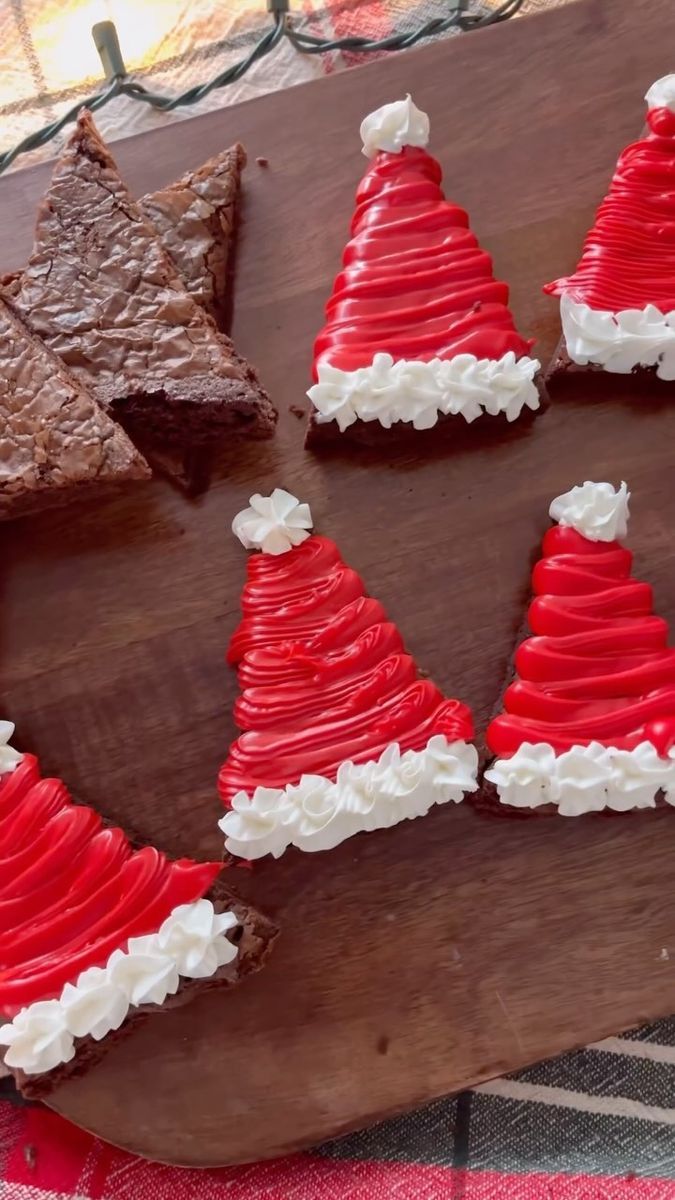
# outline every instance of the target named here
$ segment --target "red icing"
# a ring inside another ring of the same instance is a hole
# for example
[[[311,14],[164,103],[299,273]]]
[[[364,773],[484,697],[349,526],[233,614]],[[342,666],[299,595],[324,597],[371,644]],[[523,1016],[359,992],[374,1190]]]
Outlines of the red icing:
[[[365,596],[361,578],[343,563],[334,543],[316,535],[282,556],[260,554],[250,557],[242,602],[243,618],[230,643],[227,660],[238,667],[242,693],[235,706],[235,721],[244,732],[233,744],[219,777],[219,791],[226,805],[240,789],[252,794],[256,786],[285,787],[306,774],[319,774],[334,780],[341,762],[376,760],[389,743],[398,742],[402,750],[423,748],[433,734],[444,734],[451,741],[473,737],[471,712],[457,700],[447,700],[432,682],[419,679],[413,659],[405,652],[400,634],[377,601]]]
[[[593,309],[617,312],[633,308],[642,309],[650,303],[666,314],[675,309],[675,115],[663,107],[648,113],[649,129],[647,135],[626,148],[620,155],[608,194],[598,209],[594,225],[587,236],[580,261],[574,273],[546,285],[544,291],[556,295],[568,294],[574,301],[586,303]]]
[[[628,750],[648,739],[663,756],[675,743],[675,649],[668,648],[668,623],[652,613],[652,592],[649,585],[630,578],[632,555],[617,543],[591,542],[571,528],[554,527],[545,535],[542,557],[533,571],[534,597],[527,616],[532,635],[520,644],[515,659],[516,679],[505,691],[503,713],[490,723],[486,742],[495,755],[509,758],[523,742],[551,744],[558,753],[594,741]]]
[[[518,335],[508,305],[508,286],[493,279],[491,259],[468,228],[467,213],[443,197],[440,164],[422,149],[408,147],[399,153],[378,152],[358,188],[349,242],[326,309],[327,321],[314,346],[314,379],[319,365],[330,364],[346,371],[370,365],[376,352],[387,351],[396,359],[449,359],[462,352],[496,360],[511,350],[519,357],[528,354],[533,343]]]
[[[56,779],[41,779],[37,759],[27,754],[13,773],[0,777],[0,1012],[9,1017],[31,1002],[58,996],[66,982],[75,982],[82,969],[104,965],[115,948],[123,948],[128,938],[154,932],[177,905],[192,902],[206,894],[221,869],[221,864],[169,860],[152,846],[133,851],[123,831],[117,828],[103,828],[101,817],[90,808],[73,803],[64,784]]]

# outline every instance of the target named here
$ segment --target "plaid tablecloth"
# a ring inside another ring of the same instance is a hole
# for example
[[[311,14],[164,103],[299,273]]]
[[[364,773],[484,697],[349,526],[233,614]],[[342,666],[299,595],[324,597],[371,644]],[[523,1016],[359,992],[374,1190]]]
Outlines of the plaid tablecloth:
[[[86,1135],[44,1108],[20,1104],[8,1080],[0,1088],[0,1200],[40,1200],[75,1197],[103,1200],[348,1200],[494,1200],[675,1200],[675,1018],[623,1038],[612,1038],[591,1047],[321,1147],[314,1152],[252,1166],[203,1171],[179,1170],[145,1162]],[[112,17],[117,21],[128,63],[147,86],[167,91],[181,90],[247,53],[265,18],[255,0],[0,0],[0,146],[4,148],[60,113],[95,86],[100,72],[87,30],[92,21]],[[350,66],[355,56],[338,53],[320,57],[299,57],[287,45],[234,85],[170,117],[119,99],[99,119],[106,137],[113,139]],[[345,2],[305,0],[300,8],[313,32],[326,36],[356,31],[380,37],[448,10],[443,0],[349,0]],[[528,0],[526,12],[556,0]],[[40,155],[54,155],[54,143]]]
[[[486,1085],[365,1131],[324,1145],[313,1152],[253,1165],[201,1171],[173,1168],[148,1163],[95,1139],[46,1109],[0,1101],[0,1200],[51,1200],[75,1196],[91,1200],[297,1200],[591,1200],[671,1200],[675,1195],[675,1020],[668,1020],[628,1037],[610,1039],[579,1052]]]

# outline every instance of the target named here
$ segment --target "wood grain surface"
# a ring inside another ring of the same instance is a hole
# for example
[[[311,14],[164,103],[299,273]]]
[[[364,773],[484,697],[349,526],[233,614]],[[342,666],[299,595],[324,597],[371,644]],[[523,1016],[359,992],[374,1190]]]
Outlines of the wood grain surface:
[[[311,347],[348,225],[362,160],[357,128],[365,112],[410,90],[432,120],[432,148],[443,165],[448,193],[466,207],[501,276],[512,280],[516,316],[546,356],[558,337],[555,304],[540,294],[540,283],[570,268],[619,150],[640,129],[645,88],[673,67],[675,8],[670,0],[582,0],[574,5],[416,51],[120,144],[118,158],[137,194],[162,184],[239,137],[250,150],[236,281],[235,341],[258,365],[282,416],[276,441],[232,451],[228,476],[193,504],[157,480],[141,495],[2,527],[2,711],[18,722],[18,742],[67,779],[77,795],[176,854],[218,855],[216,770],[234,733],[231,712],[237,684],[223,657],[236,617],[247,557],[228,529],[251,492],[282,484],[312,504],[317,529],[333,538],[402,630],[410,650],[446,691],[471,703],[481,730],[497,697],[525,600],[529,569],[552,496],[584,478],[628,479],[635,495],[630,535],[638,574],[654,582],[658,612],[675,621],[675,493],[672,488],[675,406],[595,403],[581,394],[507,436],[465,438],[450,454],[422,441],[401,456],[352,450],[318,458],[302,450],[304,426],[288,409],[303,402]],[[85,1077],[61,1088],[51,1099],[57,1111],[119,1145],[152,1158],[199,1166],[253,1159],[297,1148],[675,1010],[675,814],[520,821],[489,819],[462,805],[435,810],[428,818],[353,839],[329,854],[300,855],[231,872],[234,885],[283,921],[283,935],[267,970],[229,996],[214,994],[148,1022]],[[1,182],[0,268],[21,265],[46,172],[41,167]]]

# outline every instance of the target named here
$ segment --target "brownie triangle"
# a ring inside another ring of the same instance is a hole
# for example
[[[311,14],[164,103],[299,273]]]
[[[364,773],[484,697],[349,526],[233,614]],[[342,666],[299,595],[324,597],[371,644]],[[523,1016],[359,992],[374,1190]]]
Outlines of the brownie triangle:
[[[241,172],[246,163],[246,154],[242,145],[236,144],[206,161],[197,171],[188,172],[168,187],[146,195],[140,200],[140,206],[160,236],[164,248],[192,297],[217,320],[223,315],[228,289],[227,269],[235,231],[236,204],[239,192]]]
[[[492,260],[471,228],[467,212],[444,194],[440,162],[425,150],[430,122],[408,99],[382,107],[363,121],[364,152],[372,159],[357,189],[350,234],[326,309],[326,322],[315,340],[308,445],[346,436],[378,445],[378,429],[385,443],[450,422],[452,440],[461,426],[498,420],[512,422],[540,410],[539,361],[531,357],[533,342],[518,330],[510,307],[508,283],[495,278]]]
[[[538,812],[573,816],[602,811],[621,812],[654,807],[658,801],[675,802],[675,649],[669,645],[669,623],[656,613],[651,585],[632,574],[633,556],[623,543],[627,533],[630,494],[624,482],[617,488],[606,482],[587,481],[553,500],[549,510],[554,525],[548,530],[532,574],[532,594],[524,634],[516,649],[511,676],[485,738],[491,757],[483,798],[496,810],[524,815]]]
[[[113,486],[149,477],[150,473],[145,461],[124,432],[75,378],[70,375],[59,359],[31,334],[9,306],[0,299],[0,518],[15,516],[55,502],[66,502],[85,488],[100,491]]]
[[[343,560],[335,542],[310,533],[311,509],[280,488],[269,496],[253,495],[250,508],[236,516],[232,529],[246,547],[263,551],[250,557],[242,599],[242,619],[229,642],[228,661],[237,668],[241,691],[233,712],[240,732],[219,772],[219,793],[228,811],[220,823],[229,853],[253,860],[268,854],[278,857],[291,845],[308,852],[330,849],[359,832],[380,829],[426,814],[435,805],[460,802],[465,794],[476,790],[477,753],[473,745],[473,717],[467,705],[446,696],[430,679],[422,677],[397,628],[388,618],[380,602],[366,594],[365,582]]]
[[[188,172],[166,187],[142,196],[139,204],[145,216],[151,221],[164,249],[191,295],[219,322],[228,306],[229,284],[228,268],[231,262],[236,222],[236,208],[239,194],[241,172],[246,163],[246,153],[243,146],[236,144],[226,150],[210,158],[196,170]],[[0,286],[11,296],[16,296],[21,287],[22,271],[17,270],[0,275]]]
[[[24,1094],[36,1098],[96,1062],[119,1036],[142,1020],[206,988],[230,986],[262,966],[278,931],[264,916],[237,898],[221,880],[222,863],[170,858],[148,843],[138,849],[122,829],[110,826],[92,807],[75,803],[63,781],[43,776],[37,759],[7,745],[14,726],[5,721],[0,722],[0,846],[4,855],[0,913],[0,1052]]]
[[[170,444],[200,444],[219,434],[245,433],[256,438],[272,435],[277,415],[252,368],[237,355],[232,345],[185,288],[154,229],[128,191],[88,112],[83,110],[58,162],[39,212],[34,247],[14,302],[28,324],[64,361],[101,402],[136,431]]]
[[[647,126],[642,136],[621,150],[608,191],[597,210],[594,221],[585,238],[578,263],[572,273],[544,285],[544,292],[559,298],[562,336],[547,375],[555,389],[573,387],[581,372],[589,391],[580,393],[585,397],[602,392],[613,400],[619,395],[639,404],[648,400],[649,392],[671,400],[675,378],[675,110],[675,73],[657,80],[647,92]]]

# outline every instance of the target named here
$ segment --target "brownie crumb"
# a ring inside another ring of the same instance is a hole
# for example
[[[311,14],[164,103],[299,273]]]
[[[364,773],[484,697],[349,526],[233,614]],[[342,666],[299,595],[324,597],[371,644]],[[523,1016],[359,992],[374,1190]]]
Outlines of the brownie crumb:
[[[299,405],[291,404],[288,411],[298,419],[303,419],[306,414],[305,410]]]
[[[269,166],[269,162],[268,158],[262,156],[258,156],[255,160],[258,166],[262,168],[266,168]]]

